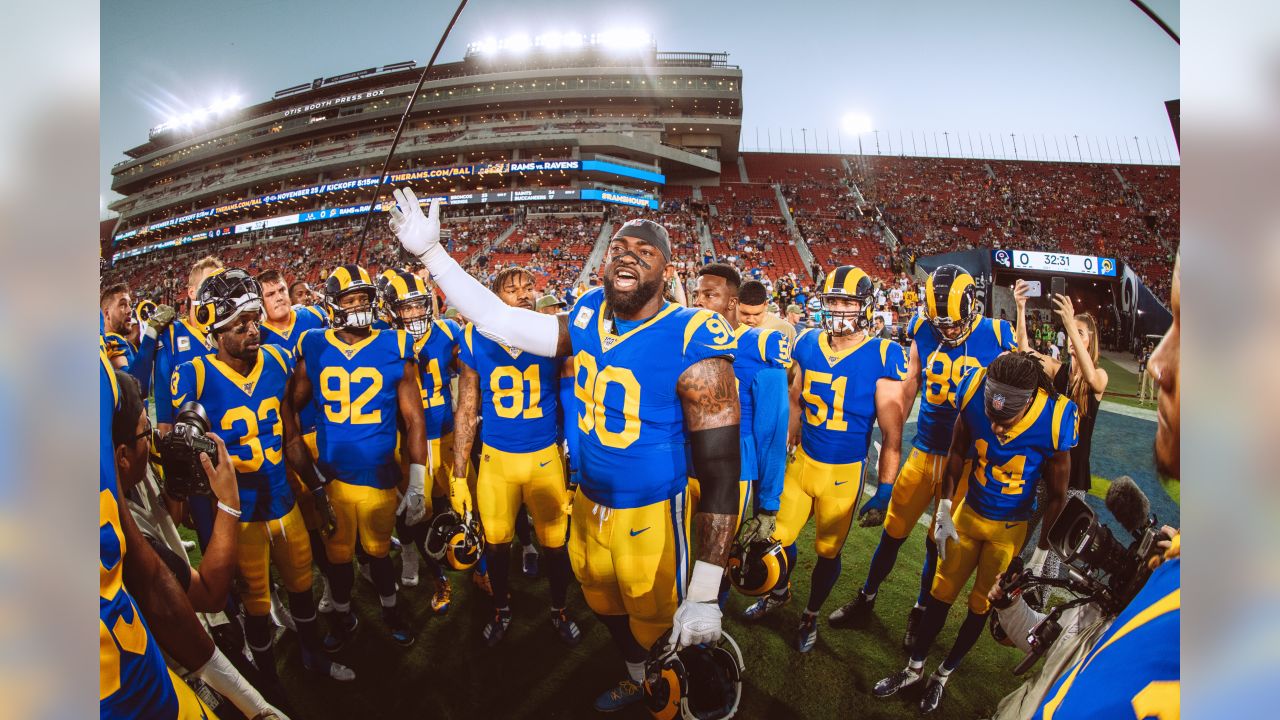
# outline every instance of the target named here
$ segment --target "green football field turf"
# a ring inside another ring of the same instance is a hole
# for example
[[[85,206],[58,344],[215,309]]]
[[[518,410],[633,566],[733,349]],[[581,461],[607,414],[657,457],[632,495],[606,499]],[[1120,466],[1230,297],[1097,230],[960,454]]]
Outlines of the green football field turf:
[[[281,678],[295,711],[293,718],[407,717],[454,718],[594,718],[593,698],[621,678],[625,670],[604,628],[591,616],[576,585],[571,586],[569,607],[586,636],[578,647],[569,650],[558,641],[548,621],[546,579],[525,579],[513,561],[513,608],[516,616],[505,642],[492,650],[482,646],[481,631],[490,614],[490,600],[462,573],[450,573],[455,587],[453,606],[446,617],[432,617],[429,608],[430,582],[400,591],[400,605],[410,622],[420,629],[415,646],[405,649],[393,643],[380,623],[377,597],[369,583],[358,576],[353,605],[362,622],[356,637],[337,657],[357,671],[357,680],[344,684],[311,675],[301,667],[294,635],[286,632],[276,645]],[[741,718],[917,718],[918,686],[885,701],[869,695],[873,683],[906,663],[901,643],[906,613],[918,591],[924,528],[918,526],[902,549],[896,570],[879,590],[875,617],[866,630],[832,629],[825,616],[850,597],[863,580],[881,529],[853,527],[843,553],[844,573],[823,610],[816,649],[802,656],[790,646],[807,593],[814,560],[812,524],[801,534],[799,568],[793,576],[794,601],[757,626],[735,620],[749,599],[735,593],[730,597],[725,628],[741,645],[746,665]],[[1009,671],[1021,657],[1015,650],[999,646],[985,633],[950,682],[937,718],[978,718],[992,710],[1000,698],[1020,683]],[[943,658],[964,615],[965,588],[925,667],[931,672]],[[620,718],[647,718],[649,713],[636,706],[613,716]]]

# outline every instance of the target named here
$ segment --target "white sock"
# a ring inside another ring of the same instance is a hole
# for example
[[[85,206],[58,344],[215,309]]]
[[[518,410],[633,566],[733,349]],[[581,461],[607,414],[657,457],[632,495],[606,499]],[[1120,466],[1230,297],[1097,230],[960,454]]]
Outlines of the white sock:
[[[945,668],[945,665],[940,665],[933,675],[933,678],[941,685],[945,685],[950,675],[953,671]]]
[[[917,674],[921,674],[923,670],[923,661],[909,660],[908,669]]]
[[[867,594],[864,590],[863,594],[866,599],[870,601],[874,600],[877,594],[876,592],[868,593]]]
[[[392,608],[396,606],[397,598],[398,597],[394,594],[387,596],[380,596],[380,600],[382,608]]]
[[[532,544],[527,545],[523,545],[523,554],[536,554],[537,550],[536,546]]]
[[[336,612],[341,613],[346,613],[350,611],[350,603],[340,603],[335,600],[333,603],[333,607]]]
[[[924,605],[920,604],[918,602],[913,605],[913,609],[924,610]]]
[[[645,676],[645,664],[642,662],[637,663],[625,662],[630,679],[638,684],[643,683]]]

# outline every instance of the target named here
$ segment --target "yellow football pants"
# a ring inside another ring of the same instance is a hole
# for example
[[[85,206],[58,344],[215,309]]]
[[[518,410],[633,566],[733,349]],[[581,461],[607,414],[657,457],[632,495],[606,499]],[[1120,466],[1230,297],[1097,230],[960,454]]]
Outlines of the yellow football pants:
[[[637,508],[613,509],[590,501],[579,488],[573,501],[568,548],[571,564],[589,606],[594,612],[604,615],[628,615],[632,633],[641,646],[648,648],[660,637],[669,632],[678,603],[684,597],[690,565],[684,492],[668,500]]]
[[[815,550],[818,556],[830,559],[839,555],[849,531],[857,502],[861,496],[864,462],[845,464],[828,464],[811,459],[802,448],[797,448],[787,467],[777,520],[776,538],[784,547],[793,544],[812,512],[816,522]]]
[[[270,563],[275,565],[288,592],[304,592],[312,587],[312,556],[309,537],[299,508],[296,503],[282,518],[265,521],[240,522],[238,536],[238,567],[248,586],[247,591],[241,597],[249,615],[266,616],[270,609]]]
[[[325,540],[326,553],[330,562],[337,564],[352,562],[357,535],[364,550],[372,557],[385,557],[389,552],[398,501],[396,488],[380,489],[372,487],[349,484],[340,480],[331,480],[327,485],[328,497],[337,519],[337,528],[333,536]]]
[[[1027,521],[1004,522],[984,518],[962,502],[954,507],[952,515],[959,541],[948,540],[944,558],[940,559],[931,590],[932,597],[949,604],[954,602],[976,567],[977,576],[969,596],[968,606],[974,613],[983,614],[991,608],[987,595],[994,585],[997,576],[1004,571],[1022,546],[1028,529]]]
[[[565,471],[559,446],[554,444],[537,451],[528,453],[508,453],[483,445],[478,472],[476,504],[483,523],[486,542],[492,544],[510,543],[514,536],[515,523],[522,504],[529,508],[539,543],[545,548],[558,548],[565,544],[568,528],[567,504],[569,499],[565,483]]]

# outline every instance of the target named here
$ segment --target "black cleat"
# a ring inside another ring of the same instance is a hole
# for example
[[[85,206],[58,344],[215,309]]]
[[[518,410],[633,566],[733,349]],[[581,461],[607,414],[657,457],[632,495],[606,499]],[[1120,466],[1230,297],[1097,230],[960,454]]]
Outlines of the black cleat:
[[[408,625],[403,619],[396,607],[382,607],[382,618],[394,642],[404,647],[409,647],[413,645],[416,639]]]
[[[904,649],[910,652],[914,644],[920,622],[923,617],[924,608],[916,606],[909,611],[903,642]]]
[[[510,609],[501,609],[496,611],[494,618],[483,628],[483,634],[487,647],[493,648],[500,643],[505,636],[505,634],[510,625],[512,617]]]
[[[579,644],[582,638],[581,631],[575,622],[569,618],[564,610],[552,611],[551,618],[551,623],[556,631],[561,641],[569,647],[573,647]]]
[[[834,627],[844,628],[853,627],[865,627],[873,613],[874,609],[875,599],[866,596],[863,590],[859,589],[854,599],[832,612],[829,617],[830,624]]]
[[[905,688],[915,684],[920,681],[923,675],[923,668],[916,670],[905,668],[877,682],[873,688],[874,697],[885,698],[895,694]]]
[[[750,622],[758,621],[789,603],[792,598],[792,594],[789,588],[784,595],[778,596],[771,592],[762,597],[742,612],[741,619]]]
[[[944,691],[945,685],[935,676],[931,675],[926,684],[923,696],[920,702],[920,710],[921,714],[929,714],[935,711],[939,705]]]
[[[336,611],[330,614],[330,631],[322,640],[323,651],[330,653],[335,653],[342,649],[350,640],[354,636],[359,625],[359,621],[353,612],[340,613]]]

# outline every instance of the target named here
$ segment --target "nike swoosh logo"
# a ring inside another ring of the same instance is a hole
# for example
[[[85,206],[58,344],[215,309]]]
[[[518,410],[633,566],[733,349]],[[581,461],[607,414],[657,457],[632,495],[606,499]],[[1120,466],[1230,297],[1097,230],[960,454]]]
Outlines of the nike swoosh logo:
[[[551,461],[547,461],[539,464],[539,467],[545,467],[550,464]]]
[[[639,530],[631,529],[629,534],[634,537],[646,531],[652,527],[648,526]]]
[[[1005,526],[1006,529],[1010,529],[1015,527],[1020,523],[1014,522],[1016,523],[1007,523],[1006,521]]]
[[[847,481],[835,481],[834,484],[836,486],[846,484],[850,481],[845,480]]]

